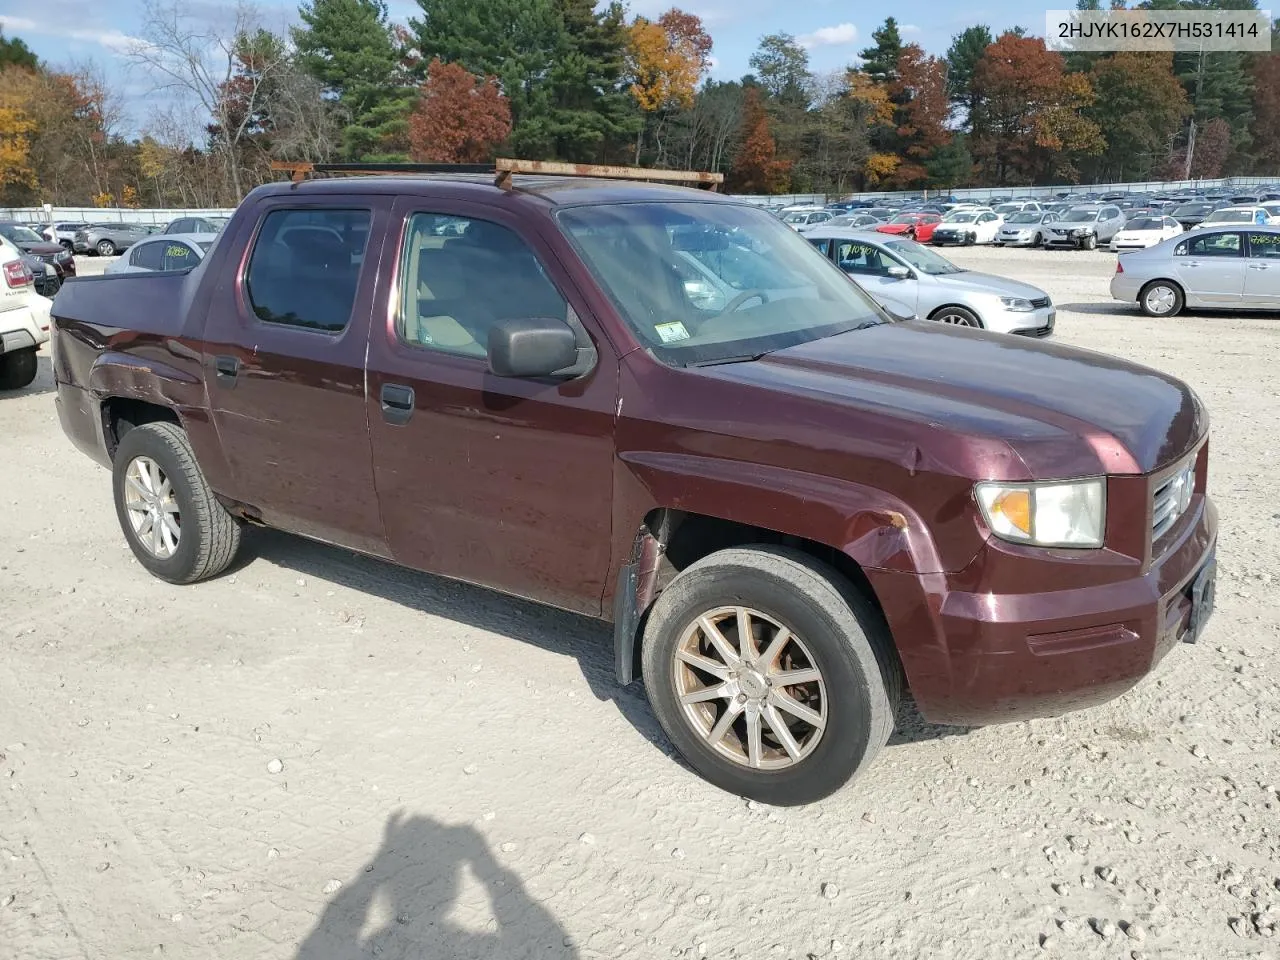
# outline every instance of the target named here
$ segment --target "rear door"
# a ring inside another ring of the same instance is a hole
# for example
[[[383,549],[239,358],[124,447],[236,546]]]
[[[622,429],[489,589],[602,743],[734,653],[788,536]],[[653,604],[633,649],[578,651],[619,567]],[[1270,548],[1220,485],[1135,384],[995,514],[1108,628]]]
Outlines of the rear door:
[[[389,197],[328,194],[320,200],[282,195],[262,202],[256,218],[244,218],[235,237],[225,238],[239,260],[228,264],[211,299],[205,330],[204,371],[212,413],[231,470],[235,492],[228,494],[256,509],[268,524],[384,557],[387,553],[373,481],[372,459],[366,418],[364,364],[371,308],[378,279],[376,250],[365,258],[365,244],[377,244],[387,228]]]
[[[1248,255],[1246,265],[1243,299],[1245,305],[1259,307],[1274,307],[1280,305],[1280,233],[1257,231],[1248,235]]]
[[[1190,300],[1207,303],[1229,304],[1238,303],[1242,300],[1245,282],[1246,264],[1244,253],[1243,233],[1235,231],[1209,231],[1199,230],[1185,242],[1185,254],[1174,256],[1175,270]],[[1184,246],[1180,245],[1175,249],[1182,250]]]
[[[610,564],[615,414],[618,398],[618,358],[589,316],[589,308],[546,236],[499,209],[461,201],[406,197],[395,202],[395,234],[382,253],[382,275],[369,349],[367,416],[372,437],[377,489],[392,554],[400,563],[597,616]],[[498,321],[536,317],[561,319],[577,332],[581,358],[597,357],[582,376],[564,381],[497,377],[487,370],[487,333]]]

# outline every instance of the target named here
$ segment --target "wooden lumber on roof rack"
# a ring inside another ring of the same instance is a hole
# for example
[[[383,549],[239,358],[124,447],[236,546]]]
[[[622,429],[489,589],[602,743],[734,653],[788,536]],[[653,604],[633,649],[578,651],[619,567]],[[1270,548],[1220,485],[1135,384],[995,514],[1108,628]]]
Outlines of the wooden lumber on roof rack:
[[[512,174],[528,174],[589,177],[692,184],[715,191],[725,178],[719,173],[605,165],[581,164],[500,158],[493,164],[402,163],[321,163],[274,161],[270,165],[273,171],[290,173],[291,182],[298,183],[315,174],[374,174],[389,175],[418,173],[495,174],[495,185],[510,190]]]

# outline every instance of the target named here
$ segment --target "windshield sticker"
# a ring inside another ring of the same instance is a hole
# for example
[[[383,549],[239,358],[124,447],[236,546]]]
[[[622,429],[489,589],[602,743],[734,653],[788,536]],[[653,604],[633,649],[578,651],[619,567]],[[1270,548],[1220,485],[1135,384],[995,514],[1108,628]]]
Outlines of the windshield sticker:
[[[656,325],[655,329],[663,343],[672,343],[689,339],[690,335],[682,322],[675,321]]]

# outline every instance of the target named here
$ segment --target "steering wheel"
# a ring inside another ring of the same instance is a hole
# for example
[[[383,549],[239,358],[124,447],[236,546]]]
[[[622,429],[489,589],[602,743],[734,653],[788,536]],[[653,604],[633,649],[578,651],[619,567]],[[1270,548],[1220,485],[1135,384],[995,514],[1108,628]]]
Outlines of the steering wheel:
[[[716,317],[723,316],[734,311],[747,301],[754,298],[759,298],[762,304],[769,303],[769,298],[767,292],[763,290],[753,289],[749,289],[734,297]]]

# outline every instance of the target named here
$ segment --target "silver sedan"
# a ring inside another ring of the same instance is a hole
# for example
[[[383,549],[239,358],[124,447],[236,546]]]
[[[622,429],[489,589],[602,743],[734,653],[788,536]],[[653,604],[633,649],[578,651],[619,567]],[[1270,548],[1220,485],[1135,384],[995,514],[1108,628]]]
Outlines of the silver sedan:
[[[109,274],[177,270],[187,269],[198,264],[212,246],[218,235],[206,233],[192,234],[162,234],[136,243],[127,251],[107,267],[105,272]]]
[[[1137,304],[1144,314],[1154,317],[1173,317],[1185,308],[1220,309],[1273,310],[1280,308],[1280,227],[1255,226],[1234,229],[1200,228],[1143,250],[1121,254],[1109,288],[1113,299]]]
[[[988,329],[997,332],[1042,337],[1053,333],[1056,311],[1047,292],[1023,282],[961,268],[930,249],[907,238],[845,228],[818,228],[801,235],[836,264],[883,306],[897,314],[925,318],[956,325]]]

